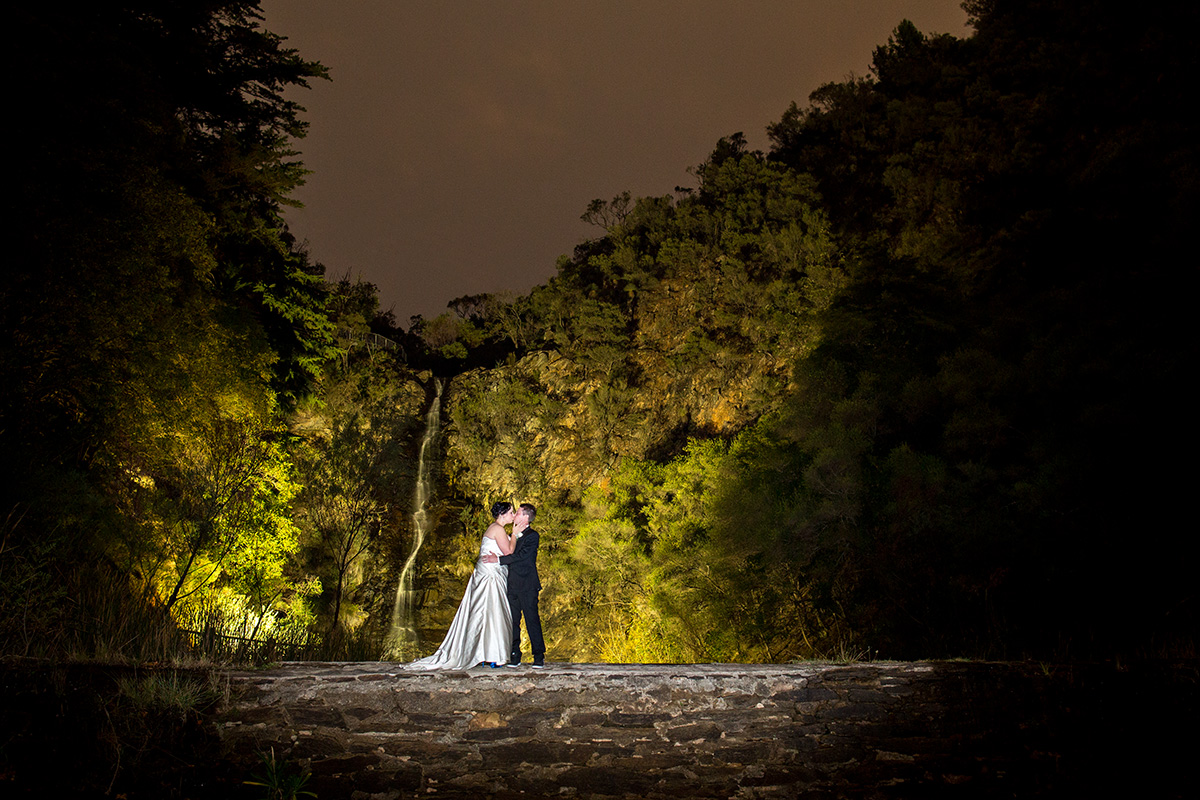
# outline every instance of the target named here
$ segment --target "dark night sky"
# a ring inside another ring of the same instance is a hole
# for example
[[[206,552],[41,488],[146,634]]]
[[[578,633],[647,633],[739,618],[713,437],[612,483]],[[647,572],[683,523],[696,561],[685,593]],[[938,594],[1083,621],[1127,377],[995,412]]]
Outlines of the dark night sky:
[[[306,208],[286,214],[293,231],[335,278],[348,273],[377,284],[383,303],[406,328],[410,315],[437,316],[453,297],[483,292],[525,292],[554,275],[556,258],[598,231],[578,221],[589,200],[629,190],[636,196],[668,194],[678,185],[695,185],[685,169],[703,162],[719,138],[743,130],[753,148],[767,149],[766,126],[821,84],[867,73],[872,52],[905,17],[926,33],[968,34],[959,0],[739,0],[604,1],[388,0],[263,0],[267,28],[288,38],[288,45],[330,68],[333,80],[292,95],[308,109],[309,135],[298,148],[312,175],[295,196]]]

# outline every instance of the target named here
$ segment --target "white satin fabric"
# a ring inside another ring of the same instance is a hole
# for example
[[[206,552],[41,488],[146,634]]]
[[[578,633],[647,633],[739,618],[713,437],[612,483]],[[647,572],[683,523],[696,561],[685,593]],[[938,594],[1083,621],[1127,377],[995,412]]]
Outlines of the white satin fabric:
[[[483,662],[507,663],[511,648],[511,612],[506,593],[507,587],[508,566],[484,563],[481,559],[483,555],[491,553],[502,555],[499,545],[491,538],[483,537],[476,565],[453,621],[441,645],[432,655],[404,665],[407,670],[467,669]]]

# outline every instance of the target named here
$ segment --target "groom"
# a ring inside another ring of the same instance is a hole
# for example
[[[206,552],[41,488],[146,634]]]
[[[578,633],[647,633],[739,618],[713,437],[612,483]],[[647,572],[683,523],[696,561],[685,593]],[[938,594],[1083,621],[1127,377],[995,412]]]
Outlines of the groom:
[[[533,667],[537,669],[543,668],[545,649],[538,606],[539,594],[541,587],[536,564],[539,535],[530,525],[536,515],[535,506],[523,502],[517,511],[513,524],[513,532],[520,535],[512,554],[497,557],[493,554],[485,555],[484,560],[490,563],[498,562],[509,567],[507,593],[511,611],[513,628],[511,653],[507,666],[516,667],[521,663],[520,641],[520,621],[523,613],[533,656]]]

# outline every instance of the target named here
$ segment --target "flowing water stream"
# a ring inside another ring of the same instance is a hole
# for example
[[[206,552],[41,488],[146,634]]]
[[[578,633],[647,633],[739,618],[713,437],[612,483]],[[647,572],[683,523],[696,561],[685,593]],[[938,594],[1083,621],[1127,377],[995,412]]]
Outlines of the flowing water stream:
[[[434,378],[435,395],[425,418],[425,430],[419,453],[416,485],[414,493],[412,520],[413,537],[410,550],[401,570],[385,649],[388,657],[399,660],[411,660],[417,656],[418,637],[416,631],[414,577],[419,551],[428,533],[428,515],[426,506],[433,487],[430,465],[433,452],[432,447],[440,430],[440,414],[443,385],[441,379]]]

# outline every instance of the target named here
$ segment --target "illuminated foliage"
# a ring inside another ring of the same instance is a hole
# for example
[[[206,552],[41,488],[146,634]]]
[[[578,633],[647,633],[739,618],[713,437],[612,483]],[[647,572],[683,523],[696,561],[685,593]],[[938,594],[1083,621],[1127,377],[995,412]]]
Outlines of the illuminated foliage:
[[[503,426],[463,416],[455,432],[475,456],[454,462],[463,486],[532,487],[564,544],[551,554],[553,620],[565,649],[619,659],[775,659],[876,651],[893,656],[965,653],[998,656],[1190,646],[1197,618],[1175,532],[1184,472],[1167,465],[1187,413],[1185,382],[1197,352],[1185,308],[1195,273],[1181,266],[1197,199],[1196,126],[1177,110],[1189,106],[1196,54],[1183,33],[1197,22],[1193,7],[1157,8],[1134,20],[1097,2],[1024,1],[968,4],[978,33],[968,39],[925,35],[906,21],[876,50],[872,75],[822,87],[771,127],[772,153],[752,154],[739,134],[726,138],[694,173],[699,184],[672,197],[594,201],[583,216],[604,234],[579,245],[551,282],[512,304],[518,318],[540,322],[544,336],[512,335],[525,354],[463,388],[462,408],[481,402],[474,387],[521,386]]]
[[[278,211],[304,173],[290,145],[303,131],[299,106],[282,93],[324,73],[262,29],[256,3],[150,1],[20,8],[12,19],[21,67],[34,76],[17,93],[19,167],[13,170],[4,210],[15,233],[11,268],[0,286],[0,322],[11,336],[0,345],[0,375],[7,389],[0,400],[0,503],[25,523],[8,542],[14,553],[41,554],[39,569],[62,585],[93,579],[86,564],[115,565],[125,576],[103,588],[171,609],[225,592],[241,596],[238,606],[261,621],[268,608],[284,599],[283,566],[297,550],[289,506],[295,490],[280,428],[278,398],[289,404],[334,353],[320,266],[310,264],[288,234]],[[50,627],[59,611],[46,610],[43,620]]]
[[[56,594],[55,569],[99,557],[116,562],[126,581],[176,609],[191,597],[251,622],[377,632],[393,564],[405,550],[412,455],[433,374],[446,378],[445,482],[435,512],[445,544],[421,568],[417,584],[435,618],[472,557],[486,504],[500,497],[539,505],[546,627],[553,655],[575,659],[774,661],[855,653],[1045,657],[1184,650],[1195,642],[1195,604],[1177,536],[1191,436],[1185,382],[1197,357],[1188,308],[1195,273],[1185,259],[1197,204],[1196,124],[1189,119],[1197,10],[1188,4],[1159,5],[1132,18],[1095,1],[1023,0],[967,3],[977,33],[967,39],[926,35],[905,21],[875,53],[871,75],[824,86],[770,127],[771,153],[751,152],[740,133],[721,139],[688,188],[667,196],[593,201],[582,216],[598,233],[559,261],[557,276],[525,297],[467,295],[405,337],[376,309],[373,286],[326,285],[281,225],[278,209],[303,173],[288,148],[303,126],[282,91],[323,73],[257,27],[253,4],[159,2],[19,12],[30,67],[46,79],[17,86],[53,100],[48,113],[26,113],[8,213],[18,234],[14,272],[0,287],[7,340],[0,344],[0,438],[5,458],[0,618],[63,627],[63,620],[24,601],[16,586]],[[292,441],[281,436],[277,403],[288,409]]]

